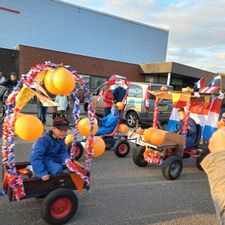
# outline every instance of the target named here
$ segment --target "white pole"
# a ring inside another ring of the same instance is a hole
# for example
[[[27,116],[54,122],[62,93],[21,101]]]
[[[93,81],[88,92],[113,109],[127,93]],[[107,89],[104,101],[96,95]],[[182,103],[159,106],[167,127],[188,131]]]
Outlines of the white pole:
[[[171,73],[169,71],[167,79],[167,85],[170,85],[171,79]]]

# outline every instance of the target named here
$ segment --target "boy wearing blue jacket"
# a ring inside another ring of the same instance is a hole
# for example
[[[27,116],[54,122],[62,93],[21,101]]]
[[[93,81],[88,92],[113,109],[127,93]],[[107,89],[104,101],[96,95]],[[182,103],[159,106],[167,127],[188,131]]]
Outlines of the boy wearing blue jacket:
[[[64,168],[66,159],[70,159],[68,153],[66,149],[66,145],[64,140],[67,135],[69,127],[69,121],[63,117],[58,117],[53,120],[53,125],[51,130],[47,133],[42,136],[34,143],[31,155],[30,156],[30,160],[35,176],[40,177],[43,181],[47,181],[50,177],[50,175],[54,176],[58,173],[62,172],[63,168]]]
[[[116,107],[114,105],[111,109],[111,113],[107,115],[107,116],[100,119],[100,127],[98,129],[98,133],[97,131],[96,136],[105,135],[103,134],[108,134],[112,133],[112,132],[115,128],[118,122],[119,114],[119,113]]]

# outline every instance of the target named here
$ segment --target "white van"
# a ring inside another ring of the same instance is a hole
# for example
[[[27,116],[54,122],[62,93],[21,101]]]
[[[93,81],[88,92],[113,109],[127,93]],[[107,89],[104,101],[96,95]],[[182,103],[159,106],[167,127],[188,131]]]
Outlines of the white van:
[[[149,91],[159,90],[162,86],[166,86],[168,90],[173,90],[173,87],[162,84],[154,83],[134,82],[130,82],[130,87],[128,92],[127,101],[124,111],[124,117],[127,122],[128,126],[135,127],[139,124],[151,124],[153,120],[154,106],[155,103],[153,95],[150,95]],[[163,123],[168,121],[172,110],[172,103],[168,101],[164,100],[159,103],[159,121]],[[99,116],[104,114],[102,95],[97,103],[96,99],[103,85],[98,88],[92,93],[92,101],[94,106],[96,106],[96,112]],[[84,104],[84,109],[86,112],[88,106],[86,101]]]

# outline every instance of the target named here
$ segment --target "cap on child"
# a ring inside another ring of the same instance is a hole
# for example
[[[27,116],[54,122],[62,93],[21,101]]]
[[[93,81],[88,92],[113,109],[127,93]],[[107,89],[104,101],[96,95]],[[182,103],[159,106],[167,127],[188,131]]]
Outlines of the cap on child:
[[[53,127],[55,127],[60,130],[66,130],[70,129],[69,122],[66,118],[62,117],[56,117],[53,121]]]

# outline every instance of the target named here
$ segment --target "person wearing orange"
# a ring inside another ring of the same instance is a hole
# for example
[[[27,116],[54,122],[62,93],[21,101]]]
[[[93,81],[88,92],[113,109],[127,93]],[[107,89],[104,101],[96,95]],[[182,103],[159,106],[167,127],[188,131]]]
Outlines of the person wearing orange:
[[[210,153],[202,160],[201,165],[208,177],[209,184],[213,201],[217,216],[220,222],[220,225],[224,225],[225,223],[225,173],[224,175],[225,167],[225,141],[224,143],[225,135],[225,127],[223,127],[214,132],[210,140],[209,139],[209,144],[208,146]]]
[[[104,92],[103,97],[103,101],[104,113],[104,117],[105,117],[109,114],[111,113],[111,109],[114,102],[114,98],[112,90],[111,91],[110,86],[108,83],[107,88]]]
[[[217,124],[217,128],[219,129],[223,127],[225,127],[225,113],[223,113],[221,118],[219,122]]]

